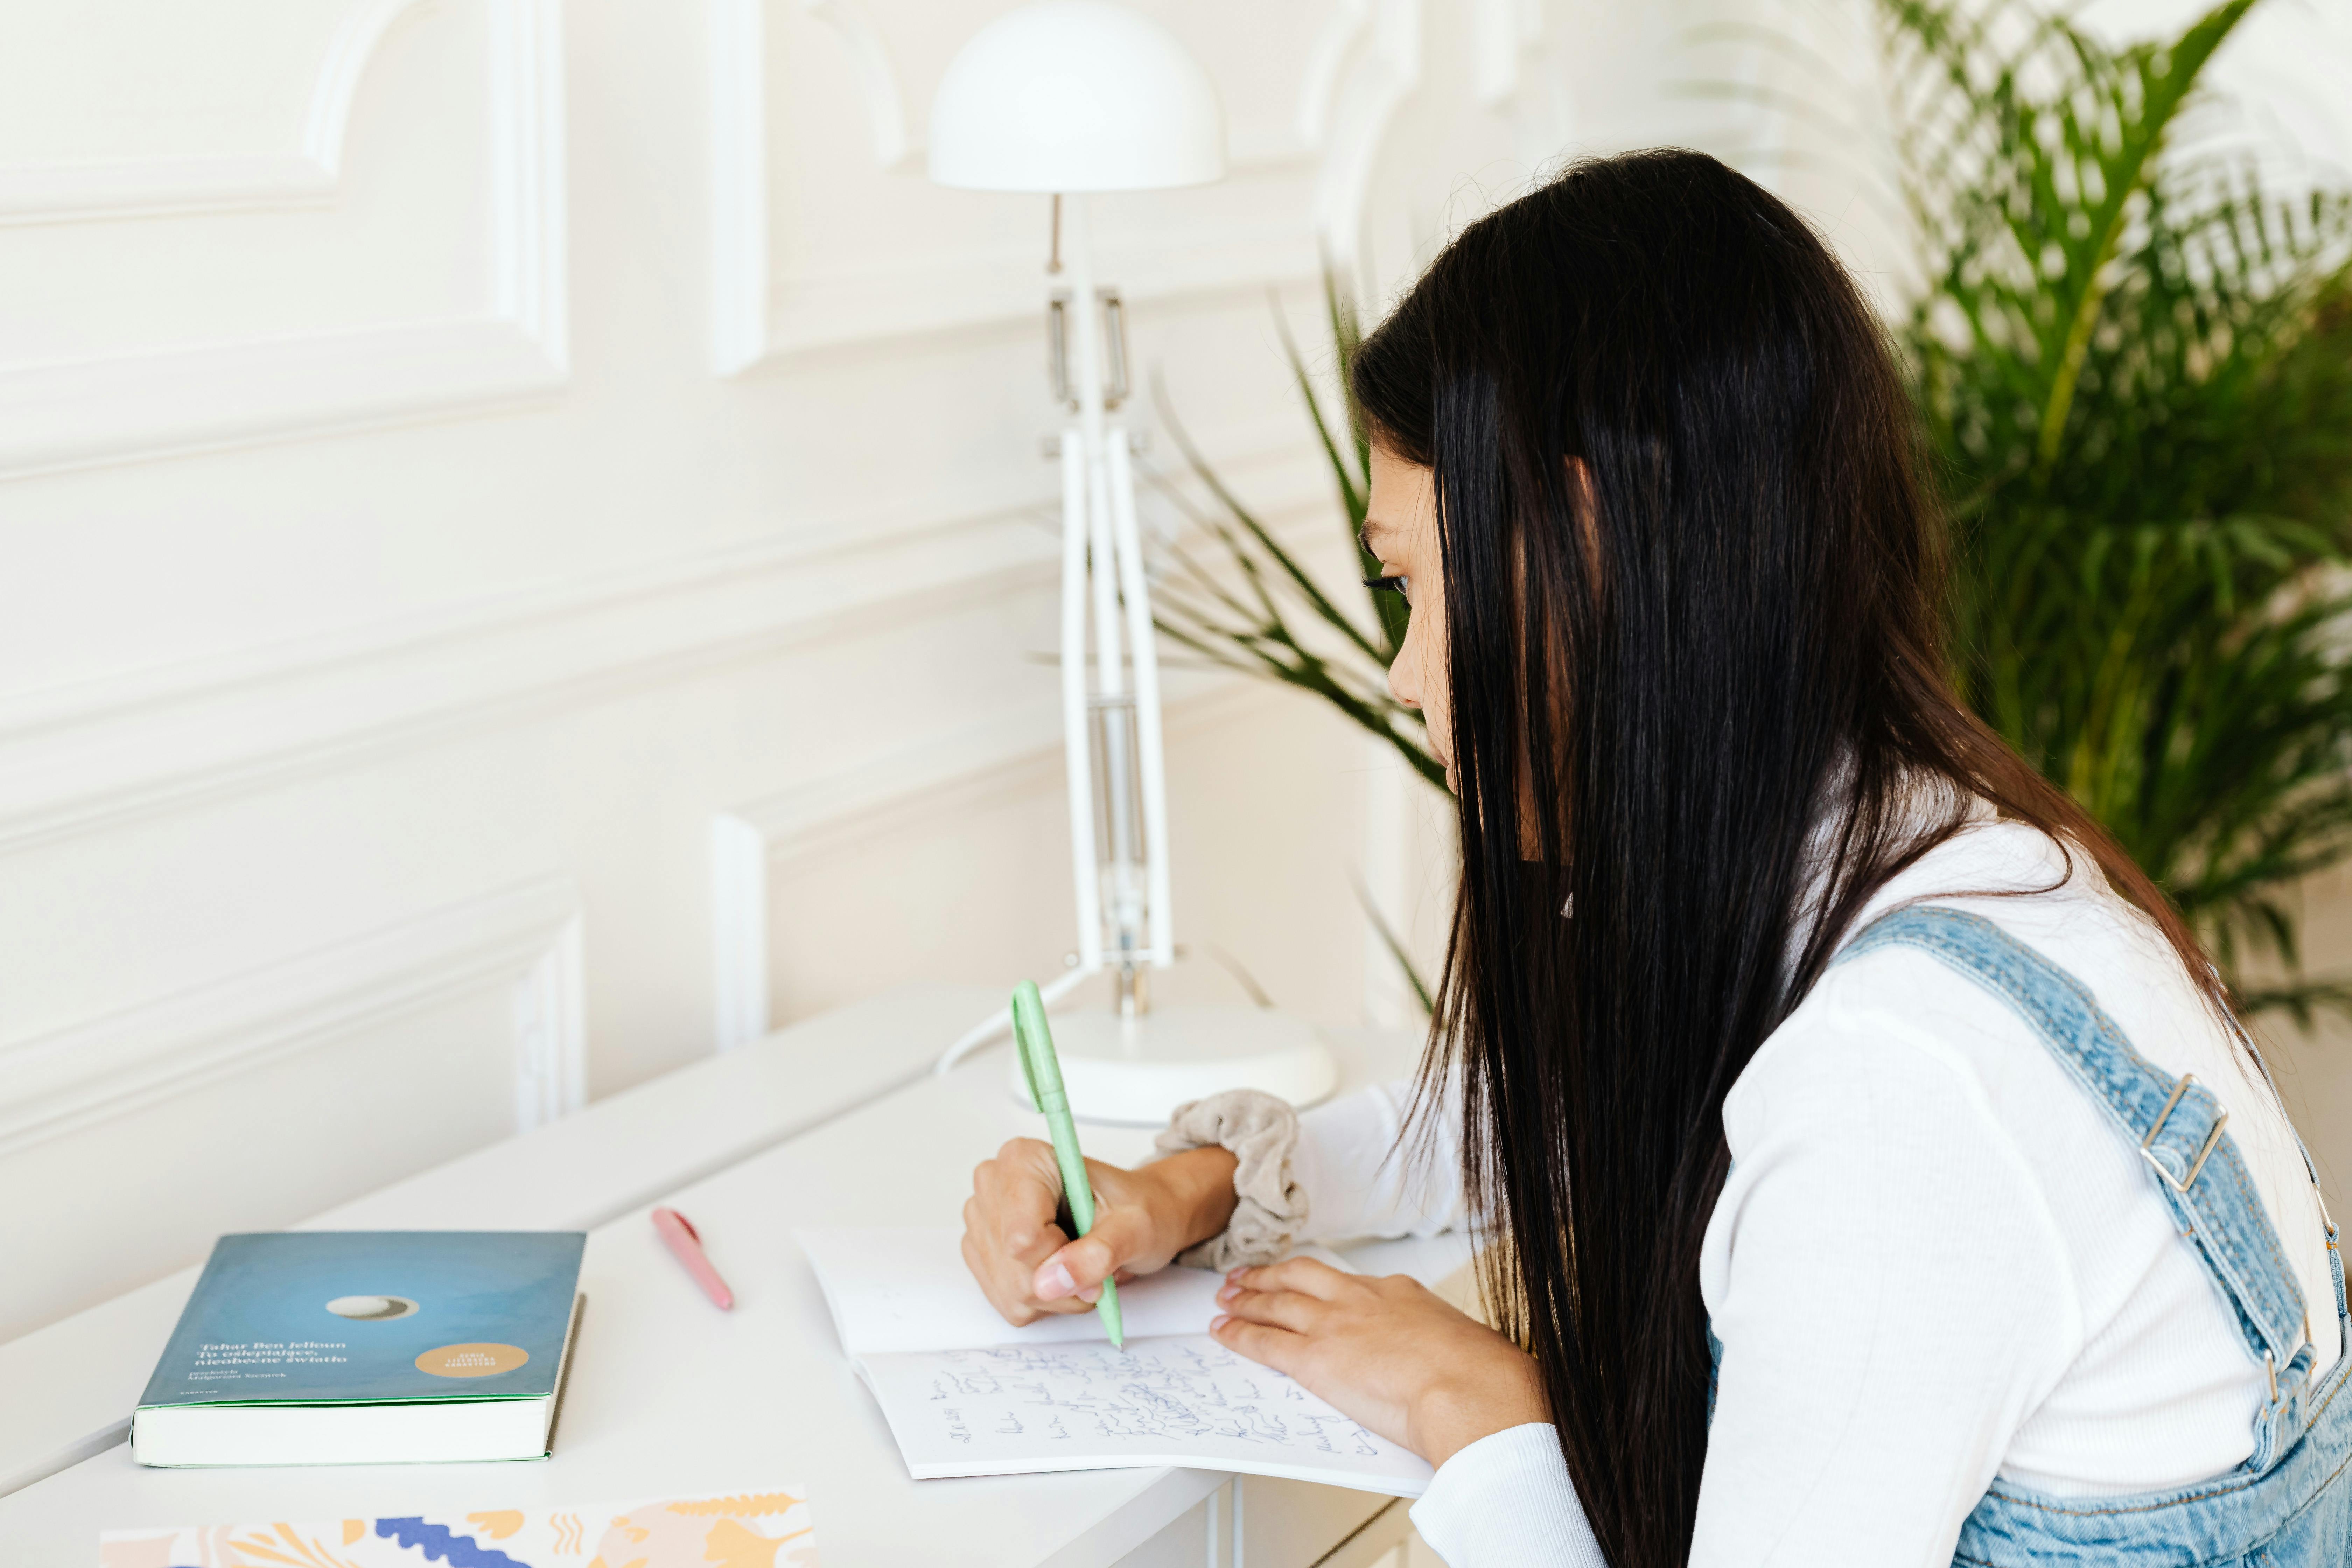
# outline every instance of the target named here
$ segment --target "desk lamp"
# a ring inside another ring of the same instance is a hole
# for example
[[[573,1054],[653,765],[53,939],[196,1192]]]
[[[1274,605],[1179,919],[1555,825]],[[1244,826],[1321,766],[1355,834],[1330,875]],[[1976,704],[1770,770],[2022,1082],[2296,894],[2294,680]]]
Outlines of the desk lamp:
[[[1065,1086],[1074,1114],[1093,1121],[1158,1126],[1182,1102],[1232,1088],[1258,1088],[1304,1106],[1329,1094],[1338,1077],[1331,1053],[1308,1024],[1269,1010],[1233,1006],[1150,1006],[1150,971],[1174,963],[1159,664],[1135,500],[1132,433],[1114,415],[1129,391],[1124,318],[1117,291],[1096,285],[1087,195],[1210,184],[1224,174],[1223,112],[1213,84],[1176,38],[1156,22],[1109,0],[1036,0],[986,25],[950,63],[935,97],[928,134],[930,179],[955,188],[1051,195],[1055,226],[1047,318],[1050,375],[1071,416],[1060,438],[1063,531],[1060,665],[1078,939],[1074,965],[1044,992],[1050,1003],[1107,968],[1114,980],[1111,1009],[1072,1014],[1055,1026]],[[940,1061],[941,1072],[1009,1026],[1002,1015],[961,1038]],[[1029,1094],[1017,1057],[1010,1072],[1014,1093]]]

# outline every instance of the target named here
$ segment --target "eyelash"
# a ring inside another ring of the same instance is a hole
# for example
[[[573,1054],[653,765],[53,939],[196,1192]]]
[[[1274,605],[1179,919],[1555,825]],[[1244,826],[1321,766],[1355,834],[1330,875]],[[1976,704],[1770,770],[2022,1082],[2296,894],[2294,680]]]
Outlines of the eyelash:
[[[1366,587],[1375,591],[1391,593],[1409,599],[1409,578],[1401,575],[1366,577],[1363,581]]]

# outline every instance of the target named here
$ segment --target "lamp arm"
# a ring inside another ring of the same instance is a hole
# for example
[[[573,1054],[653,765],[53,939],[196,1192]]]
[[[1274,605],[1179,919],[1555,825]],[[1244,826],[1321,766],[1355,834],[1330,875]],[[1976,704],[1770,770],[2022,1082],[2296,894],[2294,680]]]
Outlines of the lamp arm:
[[[1064,201],[1065,259],[1071,293],[1081,434],[1087,468],[1087,531],[1096,658],[1096,696],[1101,707],[1105,742],[1101,763],[1108,814],[1111,914],[1123,964],[1144,957],[1138,949],[1149,892],[1133,885],[1140,868],[1135,805],[1133,713],[1127,704],[1129,646],[1120,626],[1117,499],[1105,411],[1106,364],[1102,317],[1096,288],[1088,198],[1073,193]]]
[[[1093,809],[1095,798],[1094,766],[1091,753],[1087,663],[1088,503],[1086,452],[1075,428],[1066,434],[1062,445],[1063,523],[1060,659],[1066,781],[1080,968],[1089,971],[1102,963],[1100,876]]]
[[[1164,970],[1174,963],[1174,935],[1171,910],[1166,786],[1160,697],[1154,628],[1138,521],[1131,457],[1131,434],[1123,427],[1112,433],[1108,454],[1119,586],[1127,611],[1127,636],[1134,665],[1138,756],[1147,862],[1147,902],[1151,963]]]

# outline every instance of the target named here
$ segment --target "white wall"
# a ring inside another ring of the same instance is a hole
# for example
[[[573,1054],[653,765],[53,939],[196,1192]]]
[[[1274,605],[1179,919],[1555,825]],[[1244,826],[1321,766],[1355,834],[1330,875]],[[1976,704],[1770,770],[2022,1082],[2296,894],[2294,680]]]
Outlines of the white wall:
[[[934,191],[919,174],[924,108],[945,58],[1001,0],[740,0],[565,6],[553,0],[100,0],[63,9],[16,2],[0,14],[0,1339],[199,1257],[218,1230],[270,1226],[709,1052],[718,1031],[713,823],[782,823],[752,866],[767,898],[769,1015],[780,1022],[897,981],[1052,973],[1069,942],[1050,740],[1054,472],[1037,445],[1058,423],[1040,372],[1045,202]],[[1205,445],[1285,526],[1337,539],[1267,314],[1278,287],[1310,331],[1318,245],[1362,226],[1389,110],[1418,94],[1482,117],[1466,87],[1423,73],[1412,3],[1153,4],[1218,76],[1233,124],[1234,175],[1218,188],[1102,204],[1103,271],[1132,301],[1136,346]],[[1175,719],[1178,885],[1186,942],[1227,950],[1284,1002],[1316,1017],[1360,1017],[1373,982],[1349,878],[1362,859],[1372,752],[1301,700],[1201,682]],[[1181,984],[1231,993],[1203,958]],[[1443,32],[1480,8],[1427,7]]]
[[[1043,202],[934,191],[919,175],[925,103],[952,47],[1005,0],[0,0],[0,1339],[197,1258],[218,1230],[273,1226],[689,1060],[762,1014],[781,1022],[897,981],[1050,973],[1069,941],[1051,739],[1052,475],[1037,440],[1058,425],[1040,370]],[[1734,1],[1609,6],[1580,0],[1149,0],[1219,78],[1233,123],[1234,176],[1218,188],[1103,203],[1104,272],[1132,301],[1137,350],[1213,455],[1286,527],[1334,546],[1333,515],[1271,331],[1265,290],[1277,288],[1311,337],[1318,246],[1382,300],[1453,230],[1559,153],[1681,140],[1730,150],[1781,134],[1752,111],[1674,95],[1673,81],[1767,68],[1690,33]],[[1375,749],[1301,698],[1196,682],[1174,722],[1178,893],[1185,942],[1230,952],[1281,1002],[1314,1017],[1399,1016],[1403,1002],[1348,886],[1360,873],[1431,956],[1444,931],[1443,812]],[[1843,184],[1792,166],[1778,175],[1867,267],[1895,245]],[[1233,985],[1203,955],[1178,987]],[[1802,23],[1852,43],[1834,5]]]

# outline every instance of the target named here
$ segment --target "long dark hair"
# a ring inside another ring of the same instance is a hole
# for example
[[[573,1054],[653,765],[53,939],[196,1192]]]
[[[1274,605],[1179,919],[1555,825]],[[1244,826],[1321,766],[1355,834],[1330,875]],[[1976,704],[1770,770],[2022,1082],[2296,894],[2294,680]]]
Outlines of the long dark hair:
[[[1710,1360],[1696,1272],[1702,1235],[1727,1169],[1723,1098],[1760,1043],[1806,994],[1867,898],[1958,827],[1971,795],[2086,854],[2152,921],[2217,1002],[2218,986],[2178,913],[2103,831],[1962,708],[1945,677],[1941,527],[1923,476],[1914,419],[1883,332],[1854,285],[1816,235],[1783,202],[1709,156],[1670,149],[1586,162],[1465,229],[1358,352],[1351,387],[1378,442],[1436,476],[1463,881],[1423,1087],[1459,1072],[1473,1204],[1501,1243],[1486,1252],[1488,1301],[1538,1362],[1570,1472],[1614,1568],[1665,1568],[1686,1562],[1704,1456]]]

